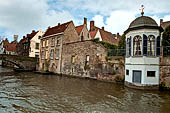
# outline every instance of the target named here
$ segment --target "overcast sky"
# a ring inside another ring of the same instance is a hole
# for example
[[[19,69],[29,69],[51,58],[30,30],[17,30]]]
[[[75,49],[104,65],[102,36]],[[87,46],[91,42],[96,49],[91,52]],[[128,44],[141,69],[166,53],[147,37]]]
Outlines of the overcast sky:
[[[106,30],[111,32],[115,34],[115,33],[119,32],[121,34],[126,30],[131,22],[137,17],[141,16],[140,13],[141,12],[140,7],[143,4],[145,7],[144,12],[145,12],[144,16],[149,16],[153,18],[159,23],[160,18],[164,19],[164,21],[170,21],[170,0],[0,0],[0,36],[6,36],[11,42],[13,39],[13,34],[19,34],[19,40],[25,35],[33,30],[37,30],[42,29],[44,32],[48,26],[55,26],[59,23],[66,22],[72,20],[76,26],[83,23],[83,19],[85,16],[88,20],[88,24],[92,20],[94,20],[96,26],[100,27],[104,26]]]

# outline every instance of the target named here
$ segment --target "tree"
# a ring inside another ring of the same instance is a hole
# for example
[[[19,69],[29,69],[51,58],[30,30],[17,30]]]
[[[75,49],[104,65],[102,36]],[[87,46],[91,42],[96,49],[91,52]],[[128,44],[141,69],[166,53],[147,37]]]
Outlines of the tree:
[[[118,48],[120,49],[124,49],[125,47],[125,34],[123,34],[120,39],[119,41]]]
[[[166,47],[164,46],[170,46],[170,25],[168,25],[165,29],[162,36],[162,46]]]

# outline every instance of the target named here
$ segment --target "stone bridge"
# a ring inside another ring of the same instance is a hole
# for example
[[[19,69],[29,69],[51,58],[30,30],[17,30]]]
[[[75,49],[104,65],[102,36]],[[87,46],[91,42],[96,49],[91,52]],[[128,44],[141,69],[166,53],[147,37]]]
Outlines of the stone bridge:
[[[3,67],[7,66],[8,67],[21,69],[26,70],[36,70],[36,66],[38,63],[38,59],[36,58],[22,56],[12,55],[7,55],[3,54],[3,56],[1,53],[0,58],[0,65],[5,66]]]

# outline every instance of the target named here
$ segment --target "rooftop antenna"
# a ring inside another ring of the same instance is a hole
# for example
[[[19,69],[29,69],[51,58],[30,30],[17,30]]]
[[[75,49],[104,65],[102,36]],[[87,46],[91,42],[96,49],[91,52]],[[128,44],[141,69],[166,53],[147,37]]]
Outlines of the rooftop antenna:
[[[144,5],[141,5],[141,9],[139,10],[142,10],[141,14],[143,17],[144,13],[144,7],[145,9]]]

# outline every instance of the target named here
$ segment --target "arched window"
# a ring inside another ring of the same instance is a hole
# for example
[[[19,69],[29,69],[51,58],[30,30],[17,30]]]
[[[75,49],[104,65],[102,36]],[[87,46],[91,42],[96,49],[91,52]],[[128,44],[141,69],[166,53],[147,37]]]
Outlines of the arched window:
[[[134,56],[141,56],[142,54],[142,37],[138,35],[134,37],[133,42],[133,50]]]
[[[148,46],[146,47],[148,47],[147,51],[147,55],[150,56],[155,56],[155,37],[153,35],[149,35],[148,38]]]
[[[126,56],[131,56],[131,37],[129,38],[127,38],[126,51]]]

